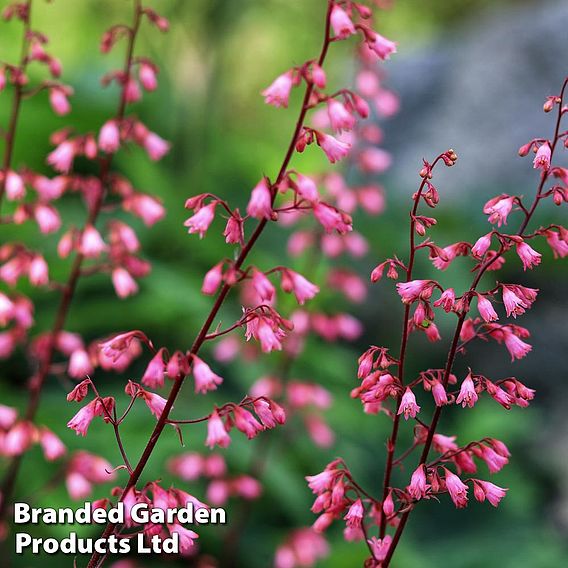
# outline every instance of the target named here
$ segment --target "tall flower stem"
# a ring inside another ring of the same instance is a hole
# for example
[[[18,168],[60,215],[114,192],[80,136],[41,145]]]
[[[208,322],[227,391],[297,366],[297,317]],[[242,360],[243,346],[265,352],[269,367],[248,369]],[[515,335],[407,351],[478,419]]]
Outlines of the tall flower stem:
[[[447,387],[457,353],[461,331],[467,316],[467,310],[463,311],[458,320],[448,355],[443,377],[443,386]],[[539,184],[531,206],[525,213],[525,217],[518,230],[516,235],[522,237],[534,214],[541,200],[544,187],[550,175],[550,170],[542,172]],[[420,464],[425,464],[429,454],[442,411],[441,405],[434,411],[423,450],[420,459]],[[382,566],[388,567],[407,523],[411,510],[410,508],[401,518]],[[568,82],[568,77],[564,82],[561,90],[556,125],[551,147],[551,161],[560,138],[560,132],[561,120],[564,113],[564,97]],[[486,271],[506,252],[507,248],[502,244],[497,254],[481,265],[467,293],[472,294],[476,289]]]
[[[186,376],[180,375],[175,381],[168,396],[166,404],[139,460],[123,489],[122,495],[126,494],[138,481],[154,449],[167,422],[174,403],[178,396]],[[314,88],[313,83],[307,83],[299,115],[287,150],[276,179],[273,185],[272,199],[273,203],[276,197],[278,183],[282,181],[294,152],[296,143],[304,124],[305,118],[308,111],[310,98]],[[205,341],[208,333],[232,286],[225,283],[216,299],[209,314],[191,346],[189,355],[196,355]],[[234,265],[235,270],[239,271],[269,221],[263,219],[258,224],[251,236],[242,249]],[[319,66],[323,66],[331,42],[330,27],[330,17],[335,0],[328,0],[324,37],[318,61]],[[106,557],[96,552],[91,557],[86,568],[94,568],[102,565]],[[109,523],[102,534],[102,538],[107,538],[116,530],[116,524]]]
[[[14,87],[14,92],[7,131],[4,133],[5,145],[3,160],[3,168],[4,176],[0,184],[0,208],[5,193],[6,177],[7,172],[11,168],[17,127],[24,90],[22,86],[18,80]],[[27,0],[25,9],[27,15],[23,25],[21,51],[18,69],[24,74],[28,61],[29,39],[31,28],[31,16],[32,0]]]
[[[74,259],[68,279],[63,289],[53,326],[49,334],[49,341],[37,375],[33,377],[30,387],[30,396],[25,414],[25,421],[34,422],[40,402],[42,390],[50,371],[58,336],[64,327],[81,274],[81,270],[85,256],[79,250]],[[0,520],[4,519],[11,501],[11,497],[24,454],[13,458],[4,477],[0,491],[3,497],[0,506]],[[84,226],[94,225],[101,211],[104,201],[104,186],[107,182],[113,155],[109,155],[100,161],[99,177],[103,188],[90,210]],[[124,77],[129,77],[133,61],[134,47],[139,28],[142,15],[141,0],[134,0],[134,9],[133,22],[128,35],[128,43],[124,66]],[[126,102],[126,80],[121,92],[120,101],[115,116],[115,120],[120,123],[125,116]]]

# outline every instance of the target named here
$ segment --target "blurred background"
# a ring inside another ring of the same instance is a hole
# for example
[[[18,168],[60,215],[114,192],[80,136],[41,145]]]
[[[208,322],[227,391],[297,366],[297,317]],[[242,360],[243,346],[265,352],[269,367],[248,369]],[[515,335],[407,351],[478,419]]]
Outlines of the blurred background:
[[[172,142],[172,152],[156,166],[138,149],[120,153],[115,164],[141,190],[159,195],[167,208],[167,218],[150,230],[133,221],[153,269],[135,298],[117,300],[106,275],[82,280],[66,328],[91,340],[122,329],[143,329],[156,345],[187,349],[212,303],[198,292],[205,272],[227,253],[218,225],[203,242],[185,234],[183,200],[196,193],[213,192],[244,208],[251,189],[263,174],[275,176],[290,137],[299,101],[294,97],[287,111],[265,106],[259,93],[279,73],[317,54],[326,3],[322,0],[149,0],[149,4],[171,20],[171,32],[165,35],[144,27],[137,52],[154,58],[160,66],[160,87],[135,109],[147,126]],[[459,163],[435,178],[442,197],[433,238],[441,247],[459,240],[473,240],[490,229],[480,207],[501,191],[532,195],[538,179],[529,159],[517,158],[517,148],[533,137],[549,137],[554,124],[541,110],[545,96],[556,93],[566,73],[568,6],[561,0],[408,0],[380,13],[376,29],[398,42],[398,52],[385,67],[385,83],[401,97],[401,113],[380,125],[386,134],[383,146],[393,154],[393,168],[379,180],[386,190],[386,212],[378,218],[356,216],[355,225],[372,243],[368,256],[352,265],[365,277],[378,262],[396,253],[405,259],[409,197],[416,188],[422,157],[431,158],[451,146],[459,154]],[[563,565],[568,557],[568,421],[564,418],[567,398],[566,266],[541,245],[542,267],[525,274],[516,259],[510,258],[500,279],[541,289],[539,300],[520,323],[532,330],[533,353],[511,366],[506,349],[494,344],[475,344],[455,366],[458,377],[469,367],[496,379],[513,374],[538,393],[530,409],[505,411],[487,399],[469,411],[445,412],[440,430],[464,443],[488,435],[502,439],[513,452],[511,463],[491,481],[511,489],[498,510],[473,502],[466,511],[457,511],[448,501],[425,503],[416,509],[399,550],[396,566],[423,568],[449,566],[457,568],[498,567],[548,568]],[[293,528],[313,523],[312,498],[303,476],[320,472],[333,457],[343,456],[363,486],[378,493],[382,477],[385,439],[390,426],[385,416],[366,415],[348,393],[356,383],[356,359],[370,343],[398,348],[402,310],[390,281],[370,288],[367,301],[353,308],[325,290],[314,302],[318,311],[348,310],[363,323],[365,332],[355,343],[310,340],[306,352],[289,371],[290,377],[319,382],[333,394],[333,406],[325,415],[337,437],[331,448],[316,448],[293,421],[284,433],[271,430],[250,443],[236,435],[224,454],[234,472],[247,473],[264,436],[271,437],[263,478],[264,494],[246,515],[238,501],[228,503],[229,520],[241,524],[238,542],[227,550],[228,531],[215,526],[199,529],[202,551],[218,557],[230,550],[232,566],[271,567],[274,551]],[[55,118],[42,95],[26,102],[18,133],[15,162],[42,171],[50,133],[72,121],[78,131],[97,130],[115,108],[117,91],[99,88],[100,77],[122,61],[121,47],[104,57],[98,50],[99,37],[109,25],[131,18],[128,0],[58,0],[34,5],[34,24],[49,36],[53,53],[63,60],[63,79],[75,88],[71,118]],[[258,378],[278,370],[280,353],[258,359],[213,366],[226,379],[222,389],[196,401],[188,388],[175,408],[180,417],[207,414],[212,403],[240,399]],[[38,420],[58,433],[71,450],[86,447],[118,464],[119,456],[103,423],[93,423],[85,441],[60,426],[78,410],[64,401],[70,385],[52,380],[45,392]],[[16,494],[41,506],[66,506],[71,503],[63,486],[37,492],[57,471],[57,465],[46,464],[38,448],[27,454]],[[184,450],[173,432],[165,432],[143,479],[174,480],[162,471],[166,460],[185,451],[203,451],[204,427],[186,429]],[[443,365],[452,325],[451,317],[438,323],[444,341],[432,345],[422,336],[412,339],[409,373]],[[22,407],[29,370],[23,352],[1,365],[1,403]],[[28,224],[17,228],[1,227],[2,242],[16,238],[45,249],[54,276],[64,280],[70,265],[54,256],[58,235],[43,237]],[[367,551],[362,543],[344,543],[338,522],[328,533],[332,553],[317,566],[336,568],[361,565]],[[250,262],[266,267],[285,263],[286,229],[274,228],[265,233]],[[136,408],[125,424],[125,441],[133,457],[139,455],[154,424],[145,408]],[[333,47],[328,68],[331,82],[340,88],[353,81],[352,45]],[[53,294],[29,290],[36,302],[37,332],[49,329],[57,306]],[[0,60],[16,60],[20,29],[17,24],[1,24]],[[469,280],[469,262],[459,260],[440,278],[443,285],[463,289]],[[318,151],[308,151],[292,164],[304,173],[328,169]],[[97,372],[96,381],[103,392],[120,396],[125,377]],[[62,558],[25,556],[11,560],[18,566],[60,566]],[[71,198],[63,204],[64,219],[79,225],[85,216],[81,204]],[[534,224],[561,222],[561,210],[547,204]],[[143,559],[143,566],[188,565],[191,561],[167,558]],[[65,536],[68,528],[35,526],[36,536]],[[240,310],[235,297],[224,310],[223,321],[231,322]],[[0,93],[0,125],[7,121],[9,94]],[[181,487],[203,499],[201,483],[176,482]],[[140,377],[145,357],[129,369],[127,378]],[[95,536],[98,528],[82,527],[81,534]],[[435,274],[425,258],[421,274]],[[96,487],[96,498],[108,495],[107,487]],[[301,270],[307,261],[300,259],[292,267]]]

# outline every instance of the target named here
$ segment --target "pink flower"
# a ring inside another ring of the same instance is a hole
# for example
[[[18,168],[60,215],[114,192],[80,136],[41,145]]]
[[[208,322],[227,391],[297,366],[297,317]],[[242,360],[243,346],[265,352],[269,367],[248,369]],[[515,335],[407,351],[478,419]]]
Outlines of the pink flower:
[[[386,535],[383,539],[378,539],[375,537],[373,537],[367,541],[371,545],[373,552],[375,559],[380,562],[386,558],[392,542],[392,538],[390,535]]]
[[[516,249],[517,253],[523,264],[524,270],[528,269],[532,269],[534,266],[538,266],[541,262],[541,254],[534,250],[530,245],[523,241],[516,245]]]
[[[30,261],[29,272],[29,277],[30,283],[34,286],[46,286],[49,282],[48,267],[47,263],[43,257],[37,255]]]
[[[79,410],[71,420],[67,423],[67,427],[75,430],[77,435],[86,436],[90,424],[95,417],[99,415],[100,407],[98,399],[95,399]]]
[[[83,499],[92,493],[92,485],[84,476],[79,473],[72,471],[66,475],[66,487],[71,498],[76,500]]]
[[[34,210],[34,217],[42,234],[49,234],[58,231],[61,226],[61,220],[59,214],[52,206],[44,204],[37,204]]]
[[[467,406],[471,408],[477,402],[478,398],[472,378],[470,372],[462,383],[459,394],[456,400],[456,404],[462,404],[463,409]]]
[[[146,62],[141,62],[139,67],[138,74],[139,80],[145,90],[150,91],[155,91],[158,85],[156,74],[156,70],[155,66],[151,65]]]
[[[93,225],[87,225],[84,230],[81,236],[80,247],[81,254],[88,258],[97,258],[101,253],[107,249],[107,247],[98,231],[97,231]]]
[[[203,207],[202,207],[184,222],[184,226],[188,227],[188,233],[190,234],[199,233],[200,240],[205,235],[215,216],[215,209],[218,202],[213,202]]]
[[[531,345],[524,342],[516,335],[509,330],[505,330],[503,341],[511,356],[511,360],[520,359],[527,355],[532,349]]]
[[[205,444],[212,449],[215,445],[219,445],[220,447],[225,448],[229,446],[231,440],[216,409],[208,419],[207,428],[208,433]]]
[[[14,408],[0,404],[0,428],[4,430],[8,430],[13,425],[17,418],[17,410]]]
[[[322,202],[318,202],[313,204],[313,214],[318,221],[324,228],[327,233],[330,233],[334,230],[341,234],[344,234],[352,230],[351,219],[348,215],[342,213],[334,207]]]
[[[386,38],[375,32],[372,41],[368,41],[367,44],[372,51],[376,53],[376,55],[382,60],[390,59],[390,55],[397,52],[396,43]]]
[[[419,298],[427,299],[430,297],[433,287],[434,282],[431,280],[422,280],[418,279],[404,283],[397,283],[396,286],[398,292],[401,297],[403,303],[409,304],[415,301]]]
[[[22,177],[18,174],[12,170],[8,170],[5,177],[5,188],[6,196],[10,201],[14,201],[22,199],[26,193],[25,186]]]
[[[243,499],[250,500],[258,499],[262,493],[262,486],[259,481],[248,475],[241,475],[234,479],[232,483],[233,491]]]
[[[261,301],[270,303],[274,298],[275,293],[275,289],[273,285],[263,272],[261,272],[255,268],[253,268],[252,282],[253,286]]]
[[[76,145],[73,141],[67,140],[57,146],[47,157],[47,163],[56,170],[63,173],[68,173],[72,166],[76,152]]]
[[[223,382],[223,378],[214,373],[211,369],[205,362],[195,355],[193,357],[192,370],[195,382],[195,392],[204,394],[210,390],[216,390],[218,385],[219,385]]]
[[[344,158],[349,152],[351,148],[351,144],[339,140],[330,135],[318,131],[316,134],[317,143],[322,148],[328,159],[332,164]]]
[[[354,502],[353,502],[344,518],[347,523],[347,526],[351,528],[360,528],[362,520],[364,516],[365,511],[361,500],[358,499]]]
[[[308,487],[311,489],[314,494],[319,495],[331,489],[334,482],[337,476],[337,470],[327,468],[322,472],[313,476],[306,476],[305,478],[308,483]]]
[[[245,434],[249,440],[253,438],[261,431],[265,429],[264,428],[249,411],[246,410],[239,406],[235,406],[233,410],[233,417],[236,428]]]
[[[65,115],[69,113],[71,109],[67,96],[64,90],[60,88],[51,88],[49,91],[49,98],[51,106],[53,110],[57,115],[61,116]]]
[[[271,219],[273,215],[272,204],[272,195],[266,178],[262,178],[262,179],[251,192],[251,196],[247,208],[247,213],[252,217],[259,219]]]
[[[69,362],[68,369],[68,374],[75,379],[81,379],[88,375],[93,373],[94,370],[87,351],[81,348],[72,352]]]
[[[356,33],[354,25],[346,11],[336,4],[333,7],[330,17],[330,22],[335,36],[340,39],[344,39]]]
[[[392,516],[394,512],[395,508],[394,502],[392,496],[392,491],[393,490],[389,491],[383,503],[382,508],[387,518]]]
[[[432,386],[432,393],[436,406],[442,406],[448,403],[447,394],[443,385],[440,381],[436,380]]]
[[[298,193],[302,198],[308,200],[306,201],[314,202],[319,200],[319,195],[316,184],[312,178],[305,176],[301,174],[297,174],[296,182]]]
[[[507,225],[507,218],[512,209],[514,201],[514,198],[506,195],[500,195],[488,201],[483,208],[483,212],[489,216],[488,221],[493,224],[497,223],[499,227],[503,224]]]
[[[67,401],[71,402],[72,401],[81,402],[85,398],[88,393],[88,391],[90,384],[90,380],[86,379],[73,388],[73,389],[67,396]]]
[[[498,316],[494,309],[492,304],[490,300],[486,297],[480,294],[477,294],[478,306],[478,310],[481,316],[485,322],[490,322],[498,320]]]
[[[244,242],[243,221],[241,217],[238,209],[237,208],[227,221],[227,224],[223,234],[226,237],[225,242],[228,244],[243,244]]]
[[[157,394],[141,389],[140,395],[153,415],[158,419],[161,415],[165,407],[167,400]]]
[[[155,133],[149,132],[144,138],[143,145],[150,159],[154,161],[158,161],[169,152],[170,144]]]
[[[276,78],[271,85],[261,92],[265,99],[265,103],[277,107],[282,107],[286,108],[288,106],[289,98],[293,84],[293,76],[291,71],[287,71]]]
[[[546,172],[550,167],[551,149],[548,142],[544,142],[539,148],[535,156],[533,163],[533,167],[536,169],[540,169]]]
[[[9,429],[3,440],[3,455],[12,457],[23,454],[31,445],[33,443],[36,432],[34,425],[31,422],[24,421],[18,422]]]
[[[163,358],[164,348],[162,348],[153,357],[146,368],[141,380],[142,384],[151,388],[155,388],[162,387],[164,383],[165,364]]]
[[[293,292],[299,304],[304,305],[305,301],[313,298],[319,291],[319,287],[309,281],[298,273],[288,269],[286,269],[281,272],[282,279],[281,284],[283,290],[288,293]]]
[[[98,140],[98,145],[100,149],[109,154],[115,153],[120,148],[120,132],[118,124],[115,120],[108,120],[102,127],[99,133]]]
[[[452,500],[457,508],[463,508],[467,506],[468,498],[467,494],[468,490],[467,485],[463,483],[459,477],[448,470],[448,469],[444,468],[446,487]]]
[[[138,285],[134,279],[126,269],[119,267],[112,270],[112,281],[116,293],[119,298],[125,298],[138,292]]]
[[[380,174],[385,172],[392,164],[392,158],[390,153],[380,148],[368,147],[359,154],[358,158],[361,169],[365,172]]]
[[[492,506],[497,507],[504,496],[505,496],[508,489],[500,487],[490,482],[474,479],[474,495],[477,501],[482,502],[487,499]]]
[[[65,446],[62,442],[55,434],[46,428],[44,426],[40,431],[39,436],[39,440],[43,450],[46,460],[53,461],[66,454],[66,450]]]
[[[536,298],[538,290],[517,285],[509,285],[503,284],[502,286],[503,302],[506,309],[507,317],[521,315],[525,313],[525,309],[529,309]]]
[[[420,407],[417,405],[415,396],[411,389],[407,387],[405,392],[402,397],[400,405],[397,414],[399,415],[404,413],[405,420],[408,420],[409,417],[415,418],[416,414],[420,411]]]
[[[478,258],[482,258],[490,247],[491,243],[492,232],[491,232],[479,238],[473,246],[471,250],[474,257]]]
[[[222,281],[223,277],[223,262],[220,262],[211,268],[206,274],[204,278],[201,290],[203,294],[210,295],[214,295]]]
[[[195,545],[194,540],[200,536],[193,531],[176,523],[172,525],[168,525],[168,529],[170,533],[170,535],[176,533],[179,538],[179,547],[181,553],[187,553],[194,549]]]
[[[435,307],[442,307],[446,313],[450,312],[454,306],[455,302],[455,293],[453,288],[448,288],[443,292],[438,300],[434,304]]]
[[[508,462],[508,457],[501,455],[488,446],[483,446],[481,450],[481,454],[480,456],[486,463],[491,474],[492,473],[496,473],[500,471]]]
[[[333,98],[327,100],[327,110],[331,126],[334,131],[339,132],[346,130],[351,130],[355,126],[356,120],[354,116],[347,109],[344,104]]]
[[[130,196],[123,201],[123,206],[126,210],[131,212],[142,219],[146,226],[150,227],[163,218],[165,214],[165,209],[158,199],[149,195],[137,193]]]

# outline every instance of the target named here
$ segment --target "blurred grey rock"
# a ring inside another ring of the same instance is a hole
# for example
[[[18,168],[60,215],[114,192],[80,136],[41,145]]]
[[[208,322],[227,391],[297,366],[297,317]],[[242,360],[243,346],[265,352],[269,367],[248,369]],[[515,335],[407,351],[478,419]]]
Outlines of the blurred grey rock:
[[[566,51],[568,44],[568,3],[563,0],[534,0],[530,2],[511,3],[487,10],[460,28],[449,30],[432,45],[421,48],[419,52],[406,53],[404,43],[399,46],[396,64],[389,68],[389,83],[402,97],[402,112],[385,125],[387,144],[397,158],[392,173],[398,184],[414,186],[421,157],[431,157],[452,146],[460,156],[459,173],[443,172],[452,194],[457,195],[465,190],[480,190],[480,184],[495,191],[533,187],[535,176],[529,156],[523,160],[517,156],[517,148],[533,137],[550,135],[553,127],[551,118],[541,111],[546,95],[557,93],[563,79],[568,73]],[[446,181],[438,176],[440,185]]]

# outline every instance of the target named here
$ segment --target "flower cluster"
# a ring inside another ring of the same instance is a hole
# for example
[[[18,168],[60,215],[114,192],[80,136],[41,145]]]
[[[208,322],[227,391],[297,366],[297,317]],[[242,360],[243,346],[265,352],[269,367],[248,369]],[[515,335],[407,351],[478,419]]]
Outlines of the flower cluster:
[[[480,403],[484,397],[492,399],[505,409],[528,406],[536,393],[515,377],[491,379],[470,369],[461,379],[453,371],[456,356],[466,354],[466,346],[476,339],[493,340],[504,345],[513,361],[526,357],[532,346],[525,341],[530,335],[527,329],[504,319],[521,317],[536,301],[538,290],[518,284],[496,282],[494,288],[482,290],[483,276],[501,270],[508,252],[514,252],[524,271],[540,265],[541,255],[528,243],[543,237],[556,258],[567,255],[566,229],[556,223],[527,232],[535,210],[549,200],[558,205],[567,200],[566,185],[548,186],[555,178],[563,180],[562,169],[551,164],[559,145],[568,146],[567,133],[560,130],[565,109],[564,101],[567,79],[559,96],[547,99],[544,111],[549,112],[556,107],[558,115],[554,135],[550,140],[536,139],[520,149],[522,157],[532,149],[535,153],[534,168],[540,171],[536,196],[529,203],[521,196],[500,195],[488,201],[482,210],[496,227],[473,243],[460,241],[443,247],[437,245],[426,233],[438,220],[420,213],[421,204],[434,210],[439,204],[439,193],[431,181],[437,164],[453,166],[458,158],[453,149],[442,153],[431,163],[425,161],[420,173],[422,180],[413,200],[410,216],[410,253],[406,263],[396,256],[382,262],[372,271],[371,280],[378,283],[385,273],[389,279],[398,280],[401,272],[405,278],[395,284],[404,309],[401,344],[398,357],[393,356],[386,347],[372,346],[359,357],[358,377],[361,383],[351,391],[351,397],[360,399],[366,413],[385,413],[394,424],[388,442],[382,495],[375,499],[355,484],[348,467],[339,460],[331,462],[321,474],[307,478],[309,486],[317,496],[312,510],[320,515],[312,528],[322,532],[336,519],[346,520],[345,539],[365,540],[370,554],[366,566],[388,566],[405,527],[408,517],[419,501],[447,494],[457,508],[466,508],[471,488],[475,500],[497,506],[508,490],[479,477],[479,464],[484,463],[490,474],[498,473],[509,461],[510,453],[503,441],[487,438],[461,445],[456,442],[456,436],[443,435],[436,429],[443,408],[454,405],[469,409]],[[457,321],[445,368],[422,370],[415,379],[405,376],[405,361],[409,356],[409,345],[412,333],[421,330],[431,342],[443,340],[435,322],[443,312],[456,315]],[[417,279],[414,272],[416,255],[425,250],[435,269],[447,270],[459,256],[470,258],[474,275],[470,287],[461,293],[443,286],[435,279]],[[394,466],[401,466],[417,449],[421,452],[418,465],[412,473],[397,479]],[[414,425],[413,443],[408,449],[400,449],[399,434],[402,418]],[[433,397],[434,409],[430,422],[422,417],[424,404],[419,386]],[[512,212],[521,214],[520,228],[512,234],[502,230]],[[504,314],[494,307],[497,301],[504,306]],[[378,531],[378,537],[370,535],[373,527]],[[438,455],[430,458],[431,449]]]

